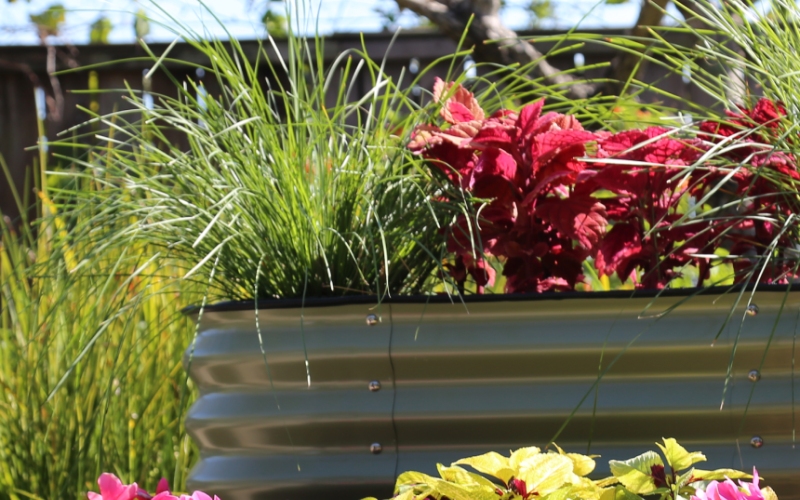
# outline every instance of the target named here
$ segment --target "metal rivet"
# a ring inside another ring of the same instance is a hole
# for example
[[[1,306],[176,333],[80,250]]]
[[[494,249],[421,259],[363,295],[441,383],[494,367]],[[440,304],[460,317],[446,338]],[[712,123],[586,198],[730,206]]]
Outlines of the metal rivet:
[[[368,386],[370,391],[375,392],[379,391],[381,389],[381,385],[379,381],[375,380],[374,380],[370,382]]]
[[[379,443],[372,443],[370,447],[370,452],[373,454],[380,454],[382,451],[382,445]]]
[[[746,314],[750,316],[755,316],[759,313],[759,309],[757,305],[755,304],[751,304],[747,307]]]
[[[763,445],[763,439],[759,436],[755,436],[751,438],[750,443],[752,447],[757,449],[762,447]]]
[[[374,314],[370,314],[366,316],[366,321],[367,325],[372,326],[376,325],[380,320],[378,316]]]
[[[761,378],[761,374],[760,374],[759,370],[753,369],[748,373],[748,377],[750,381],[754,382],[758,382]]]

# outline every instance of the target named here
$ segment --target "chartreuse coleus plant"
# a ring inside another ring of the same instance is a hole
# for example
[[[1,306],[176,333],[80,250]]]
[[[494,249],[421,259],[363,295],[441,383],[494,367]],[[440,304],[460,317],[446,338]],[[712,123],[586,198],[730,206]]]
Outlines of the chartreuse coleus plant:
[[[672,438],[663,438],[664,444],[656,443],[662,452],[664,459],[657,452],[649,451],[631,459],[623,461],[610,460],[609,464],[612,476],[596,483],[601,486],[614,486],[617,491],[622,487],[625,497],[658,495],[661,500],[683,498],[688,498],[696,493],[698,489],[703,490],[709,481],[719,481],[729,479],[750,479],[752,475],[732,469],[703,470],[695,468],[694,464],[705,461],[705,455],[700,452],[689,452]]]
[[[663,455],[650,451],[628,460],[609,462],[612,476],[601,480],[593,480],[588,477],[595,469],[595,455],[567,453],[555,444],[555,450],[543,451],[535,446],[517,449],[508,457],[495,452],[459,460],[448,466],[437,464],[440,478],[417,472],[406,472],[400,475],[395,486],[395,500],[431,499],[440,500],[509,500],[537,498],[551,500],[631,500],[658,496],[660,500],[690,498],[698,491],[703,491],[710,481],[752,478],[749,474],[731,469],[705,470],[694,468],[694,464],[707,460],[702,453],[688,451],[671,438],[663,438],[663,444],[657,443]],[[762,490],[764,500],[778,500],[770,488]],[[469,466],[479,473],[464,469],[464,465]]]

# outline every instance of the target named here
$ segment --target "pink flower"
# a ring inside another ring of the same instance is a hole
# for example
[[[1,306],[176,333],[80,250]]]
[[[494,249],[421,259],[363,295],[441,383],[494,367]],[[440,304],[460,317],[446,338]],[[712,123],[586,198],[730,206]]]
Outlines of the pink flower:
[[[129,485],[122,484],[121,480],[113,474],[108,473],[104,473],[99,477],[98,482],[100,493],[88,492],[87,495],[89,500],[133,500],[140,496],[140,492],[137,484],[133,483]],[[142,491],[141,492],[146,495],[146,492]],[[147,496],[143,498],[149,498],[149,494]]]
[[[151,500],[212,500],[210,496],[204,492],[198,491],[193,492],[192,495],[183,495],[177,496],[172,494],[170,490],[169,485],[166,479],[162,478],[157,485],[156,494]],[[214,496],[213,500],[219,500],[218,496]]]
[[[170,493],[170,489],[169,484],[166,478],[161,478],[157,486],[156,491],[156,495],[157,495],[164,492]]]
[[[732,480],[727,479],[723,482],[711,481],[705,491],[698,490],[691,500],[764,500],[764,496],[759,488],[759,477],[756,469],[754,466],[752,483],[742,482],[740,479],[738,487]]]
[[[184,495],[176,496],[167,491],[165,491],[153,497],[153,500],[212,500],[212,497],[205,493],[200,491],[196,491],[191,494],[193,495]],[[213,500],[220,500],[216,495],[213,498]]]

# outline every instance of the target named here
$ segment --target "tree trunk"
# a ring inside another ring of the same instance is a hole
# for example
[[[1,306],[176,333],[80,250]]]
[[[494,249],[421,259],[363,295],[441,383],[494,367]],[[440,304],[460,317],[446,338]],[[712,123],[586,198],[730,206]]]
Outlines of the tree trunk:
[[[609,81],[604,85],[602,92],[607,95],[620,95],[629,80],[637,78],[643,71],[648,61],[642,59],[642,54],[635,52],[622,52],[612,60],[609,72]],[[642,0],[642,4],[638,18],[629,35],[636,41],[642,41],[650,38],[649,27],[659,25],[663,16],[663,12],[670,0]]]

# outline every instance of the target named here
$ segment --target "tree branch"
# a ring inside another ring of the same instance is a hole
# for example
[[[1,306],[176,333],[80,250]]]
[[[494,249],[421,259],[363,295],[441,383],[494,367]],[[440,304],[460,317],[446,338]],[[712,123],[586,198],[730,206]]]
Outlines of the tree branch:
[[[552,66],[532,44],[519,39],[514,31],[504,25],[499,17],[500,0],[396,0],[397,4],[429,19],[451,37],[458,40],[467,28],[470,18],[474,16],[466,35],[467,42],[474,47],[475,56],[481,60],[496,62],[506,65],[518,64],[523,65],[534,63],[535,72],[549,84],[565,88],[568,97],[578,99],[587,98],[595,92],[594,86],[583,83],[578,83],[569,75]]]

